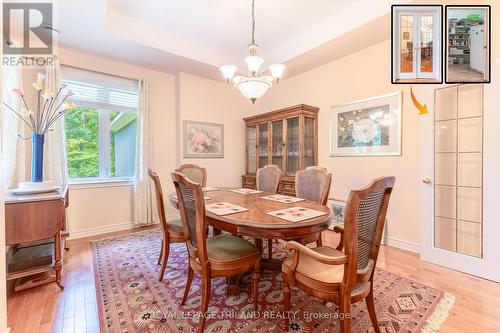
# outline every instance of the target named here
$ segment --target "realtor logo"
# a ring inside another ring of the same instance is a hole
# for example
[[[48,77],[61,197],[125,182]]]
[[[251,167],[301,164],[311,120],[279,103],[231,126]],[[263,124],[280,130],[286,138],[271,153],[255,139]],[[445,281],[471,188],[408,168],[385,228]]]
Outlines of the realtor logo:
[[[53,27],[54,17],[54,12],[53,3],[45,0],[44,2],[30,2],[12,1],[3,3],[3,32],[2,41],[3,45],[2,66],[16,67],[18,66],[44,68],[53,64],[56,59],[55,51],[56,49],[56,37],[58,37],[58,31]]]

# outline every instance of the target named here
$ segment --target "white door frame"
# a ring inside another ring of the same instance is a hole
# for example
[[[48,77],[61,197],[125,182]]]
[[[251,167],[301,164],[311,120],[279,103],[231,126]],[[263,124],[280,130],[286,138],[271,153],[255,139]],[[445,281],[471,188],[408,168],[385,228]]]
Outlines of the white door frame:
[[[442,47],[442,9],[429,6],[411,6],[412,10],[407,7],[396,8],[394,13],[393,28],[393,40],[396,41],[393,51],[394,66],[393,71],[396,80],[401,79],[419,79],[426,78],[439,80],[441,75]],[[401,36],[400,21],[401,16],[413,16],[413,66],[413,73],[400,73]],[[420,40],[419,34],[422,16],[433,16],[433,73],[423,72],[420,69],[421,55]]]
[[[500,282],[500,224],[497,220],[500,216],[500,204],[498,200],[500,188],[500,148],[497,144],[500,140],[500,132],[497,127],[500,122],[500,114],[495,106],[500,99],[494,91],[499,87],[484,86],[483,122],[484,126],[483,131],[483,224],[483,258],[478,258],[441,249],[434,246],[434,129],[434,123],[435,103],[430,107],[428,117],[422,118],[421,134],[422,180],[429,179],[431,183],[421,183],[421,210],[422,214],[421,231],[421,259],[436,264],[498,282]],[[432,91],[432,101],[436,97]]]

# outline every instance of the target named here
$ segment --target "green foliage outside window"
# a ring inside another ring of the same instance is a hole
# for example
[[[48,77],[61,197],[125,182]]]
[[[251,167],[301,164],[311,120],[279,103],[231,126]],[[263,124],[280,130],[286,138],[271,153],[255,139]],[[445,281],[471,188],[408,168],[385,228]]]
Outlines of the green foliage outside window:
[[[99,177],[99,164],[98,141],[98,110],[89,108],[77,107],[66,114],[64,120],[65,124],[67,157],[69,178],[82,178]]]

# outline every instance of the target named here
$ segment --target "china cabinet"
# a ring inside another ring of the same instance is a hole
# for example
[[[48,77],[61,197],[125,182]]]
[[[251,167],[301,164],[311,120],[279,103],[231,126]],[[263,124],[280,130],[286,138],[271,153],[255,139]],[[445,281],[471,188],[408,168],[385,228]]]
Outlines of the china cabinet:
[[[256,184],[255,175],[257,169],[269,164],[276,164],[283,172],[278,192],[289,195],[295,195],[295,172],[310,166],[317,165],[317,149],[318,135],[317,124],[318,108],[302,104],[250,117],[244,118],[246,125],[246,174],[242,176],[242,186],[246,188],[255,188]]]

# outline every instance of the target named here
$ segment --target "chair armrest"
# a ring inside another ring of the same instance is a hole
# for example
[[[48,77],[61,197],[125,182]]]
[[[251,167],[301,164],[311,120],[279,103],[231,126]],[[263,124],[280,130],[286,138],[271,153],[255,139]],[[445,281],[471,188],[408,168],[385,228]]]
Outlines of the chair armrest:
[[[339,226],[335,225],[333,230],[335,233],[339,233],[340,234],[340,238],[339,243],[336,249],[338,250],[342,250],[344,246],[344,230],[343,226]]]
[[[309,248],[295,241],[291,241],[286,244],[286,248],[290,250],[295,250],[294,256],[296,256],[300,253],[320,262],[325,264],[334,265],[342,265],[347,263],[348,259],[346,255],[335,257],[322,254],[312,250]],[[297,262],[298,264],[298,259]]]

